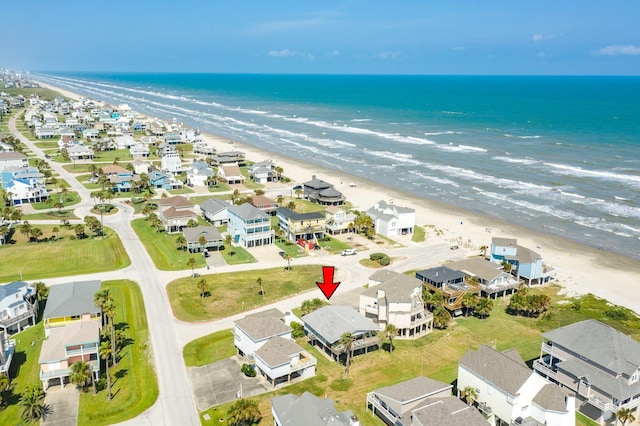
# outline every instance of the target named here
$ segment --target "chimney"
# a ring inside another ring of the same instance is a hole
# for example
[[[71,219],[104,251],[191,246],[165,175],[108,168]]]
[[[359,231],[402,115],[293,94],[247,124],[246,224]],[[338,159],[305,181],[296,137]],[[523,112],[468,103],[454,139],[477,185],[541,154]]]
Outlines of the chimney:
[[[358,419],[355,415],[354,415],[350,417],[349,421],[349,425],[352,426],[360,426],[360,423]]]

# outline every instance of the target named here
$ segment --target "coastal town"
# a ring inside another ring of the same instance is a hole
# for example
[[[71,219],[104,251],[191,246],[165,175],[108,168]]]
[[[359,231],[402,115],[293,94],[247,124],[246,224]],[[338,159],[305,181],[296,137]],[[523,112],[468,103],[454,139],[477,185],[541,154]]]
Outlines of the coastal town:
[[[563,263],[546,255],[542,248],[488,227],[471,237],[464,220],[455,218],[456,228],[441,226],[402,201],[368,189],[347,174],[307,172],[276,155],[250,153],[241,143],[206,134],[174,118],[165,120],[140,114],[125,104],[114,105],[43,85],[17,73],[4,72],[0,86],[0,168],[3,204],[0,224],[0,369],[1,419],[50,424],[154,424],[397,425],[556,425],[633,424],[640,416],[640,317],[632,310],[592,295],[563,293]],[[334,267],[337,290],[328,298],[319,290],[324,268]]]

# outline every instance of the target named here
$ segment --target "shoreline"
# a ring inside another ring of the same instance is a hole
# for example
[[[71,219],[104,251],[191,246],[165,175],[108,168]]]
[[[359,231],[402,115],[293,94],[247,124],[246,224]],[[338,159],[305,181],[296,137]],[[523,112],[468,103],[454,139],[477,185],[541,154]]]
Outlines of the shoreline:
[[[297,183],[308,181],[313,175],[332,184],[359,210],[366,210],[379,200],[393,201],[395,205],[416,209],[416,226],[432,225],[445,232],[443,236],[436,236],[427,228],[425,250],[430,242],[462,238],[464,242],[470,241],[475,250],[483,245],[490,246],[492,237],[517,238],[519,244],[538,252],[546,263],[559,269],[556,280],[552,282],[563,287],[562,291],[570,296],[591,293],[618,305],[624,306],[640,314],[640,295],[635,291],[640,279],[640,262],[632,258],[579,243],[553,234],[537,231],[480,213],[456,208],[441,202],[420,197],[399,189],[310,162],[289,157],[245,142],[233,140],[233,145],[229,144],[230,139],[210,132],[202,132],[202,139],[215,147],[218,152],[237,150],[244,152],[247,159],[255,162],[272,159],[284,170],[283,174]],[[81,95],[39,81],[42,86],[58,92],[71,99],[79,99]],[[356,187],[349,187],[350,182],[356,183]]]

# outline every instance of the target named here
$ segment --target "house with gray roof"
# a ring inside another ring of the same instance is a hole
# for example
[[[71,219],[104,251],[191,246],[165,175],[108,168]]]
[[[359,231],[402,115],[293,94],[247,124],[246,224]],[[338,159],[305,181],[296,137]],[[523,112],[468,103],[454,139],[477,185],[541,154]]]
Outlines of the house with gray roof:
[[[349,332],[354,339],[351,349],[351,356],[365,354],[372,350],[378,350],[382,341],[378,335],[381,327],[349,306],[325,306],[302,317],[307,338],[312,345],[316,345],[329,356],[332,360],[337,361],[342,358],[346,358],[346,348],[340,341],[342,336]]]
[[[208,199],[199,204],[199,206],[201,215],[209,222],[216,226],[221,226],[229,222],[228,210],[227,210],[230,204],[224,201],[216,199]]]
[[[544,264],[540,254],[526,247],[517,244],[517,239],[511,238],[493,237],[490,249],[490,258],[491,262],[500,263],[506,262],[512,265],[511,272],[519,281],[522,277],[530,287],[533,284],[541,284],[554,280],[557,273],[557,268]]]
[[[9,335],[17,333],[30,326],[35,325],[37,319],[38,309],[38,302],[36,298],[36,291],[34,287],[23,281],[16,281],[0,286],[0,329]]]
[[[215,176],[215,172],[213,170],[206,162],[201,160],[197,160],[188,166],[187,171],[187,184],[195,186],[208,186],[211,179]]]
[[[504,271],[501,264],[495,263],[482,258],[469,258],[447,264],[448,268],[459,271],[465,274],[466,284],[477,283],[481,287],[481,296],[495,298],[513,294],[516,290],[519,284],[518,280],[508,273]]]
[[[325,398],[320,398],[308,392],[304,392],[300,397],[292,394],[287,394],[271,398],[272,412],[275,426],[296,426],[300,425],[309,426],[360,426],[360,422],[351,410],[341,412],[337,412],[332,400]]]
[[[254,352],[255,365],[263,376],[271,383],[274,388],[280,384],[289,384],[293,382],[303,380],[314,376],[317,359],[294,341],[290,339],[278,336],[274,336],[258,349]]]
[[[249,203],[245,203],[240,205],[229,205],[227,208],[229,219],[229,223],[227,229],[232,238],[235,243],[248,248],[273,244],[274,232],[271,228],[271,221],[269,215]]]
[[[450,263],[448,266],[439,266],[423,270],[417,271],[415,277],[422,282],[424,287],[432,294],[437,293],[441,294],[444,299],[444,306],[452,315],[457,316],[462,315],[462,310],[463,306],[462,301],[465,294],[469,293],[476,294],[480,294],[481,290],[480,286],[471,280],[467,280],[464,272],[456,270]]]
[[[479,409],[496,424],[543,425],[575,425],[575,412],[576,406],[574,394],[551,383],[540,375],[530,370],[515,349],[501,352],[483,344],[478,350],[468,350],[459,361],[457,385],[459,398],[463,389],[469,388],[474,389],[476,394],[475,401]]]
[[[279,207],[276,211],[276,215],[278,219],[278,226],[285,232],[285,238],[293,242],[297,242],[300,240],[316,240],[324,237],[326,226],[326,219],[324,213],[320,212],[299,213],[284,207]]]
[[[543,333],[543,338],[540,358],[534,361],[533,367],[538,374],[575,392],[581,412],[594,420],[603,423],[611,420],[619,409],[624,408],[634,411],[636,418],[640,418],[640,343],[626,335],[607,325],[595,320],[585,320]]]
[[[380,325],[381,330],[385,328],[388,323],[396,326],[398,338],[417,338],[432,332],[433,317],[432,313],[425,309],[422,299],[422,282],[407,275],[389,271],[391,276],[379,284],[368,288],[359,296],[359,312],[367,318]]]
[[[234,344],[240,357],[252,359],[256,351],[266,343],[271,337],[280,337],[292,340],[291,333],[292,329],[281,320],[269,315],[252,315],[239,319],[234,322]]]
[[[303,183],[303,193],[305,198],[311,201],[319,204],[329,206],[334,205],[342,205],[346,199],[342,193],[335,189],[333,185],[320,179],[313,175],[311,180]]]
[[[383,235],[390,238],[401,235],[411,234],[415,225],[415,210],[410,208],[400,206],[380,200],[365,212],[373,220],[376,233]]]
[[[45,334],[48,338],[51,329],[58,327],[62,327],[68,324],[88,320],[97,320],[100,324],[102,315],[100,308],[96,307],[93,301],[95,293],[101,290],[101,280],[86,281],[74,282],[51,286],[43,316]]]
[[[215,226],[207,226],[199,225],[192,228],[187,227],[183,229],[183,234],[186,240],[187,248],[191,253],[198,252],[202,252],[208,250],[220,250],[224,245],[223,237]],[[204,237],[204,246],[201,242],[202,237]]]

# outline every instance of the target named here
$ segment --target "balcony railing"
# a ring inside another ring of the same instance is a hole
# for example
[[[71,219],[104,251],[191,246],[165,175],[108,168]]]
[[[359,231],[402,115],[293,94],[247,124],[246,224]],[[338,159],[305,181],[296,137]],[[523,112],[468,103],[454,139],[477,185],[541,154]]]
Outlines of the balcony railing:
[[[533,369],[539,371],[548,377],[553,378],[551,379],[557,380],[557,372],[553,371],[550,367],[539,360],[535,360],[533,363]]]
[[[80,355],[83,355],[94,354],[98,353],[98,349],[96,345],[95,347],[87,347],[79,349],[70,350],[66,350],[66,356],[69,357]]]
[[[35,310],[33,307],[29,307],[27,312],[26,312],[14,317],[7,318],[0,320],[0,327],[6,328],[21,321],[34,315],[35,314]]]
[[[386,419],[394,424],[398,421],[399,417],[384,407],[377,401],[375,397],[371,397],[367,394],[367,403],[372,405],[379,413],[383,414]]]

